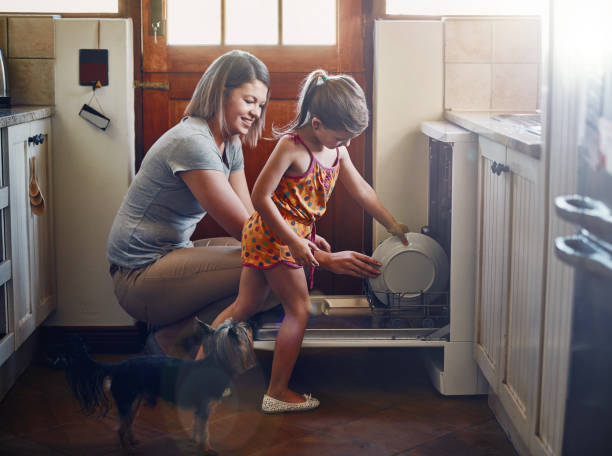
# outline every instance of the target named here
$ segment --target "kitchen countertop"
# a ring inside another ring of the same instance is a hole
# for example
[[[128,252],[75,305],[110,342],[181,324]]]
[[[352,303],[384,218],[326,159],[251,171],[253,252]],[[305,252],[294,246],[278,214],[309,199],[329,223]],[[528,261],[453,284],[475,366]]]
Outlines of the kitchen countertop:
[[[540,135],[529,132],[525,126],[506,120],[498,120],[493,117],[504,113],[494,112],[477,112],[445,111],[444,115],[445,119],[479,135],[483,136],[491,140],[502,144],[510,148],[527,154],[537,159],[541,157],[541,139]]]
[[[21,105],[19,106],[13,106],[9,108],[0,108],[0,128],[6,127],[49,117],[54,114],[54,108],[51,106],[29,106]]]

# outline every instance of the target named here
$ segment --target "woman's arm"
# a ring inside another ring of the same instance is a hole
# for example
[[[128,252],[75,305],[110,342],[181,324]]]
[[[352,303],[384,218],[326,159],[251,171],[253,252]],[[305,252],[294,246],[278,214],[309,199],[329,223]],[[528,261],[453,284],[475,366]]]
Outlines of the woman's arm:
[[[248,186],[246,180],[244,169],[243,170],[232,172],[229,176],[229,183],[236,193],[250,216],[254,212],[254,208],[250,196]]]
[[[200,204],[214,219],[223,228],[232,236],[240,241],[243,226],[249,216],[248,212],[240,198],[230,184],[225,176],[224,172],[213,170],[192,170],[178,173]]]
[[[372,216],[387,229],[388,232],[396,236],[406,245],[407,241],[403,234],[410,230],[406,225],[397,222],[395,219],[382,204],[374,190],[362,177],[353,164],[346,148],[342,146],[340,156],[341,165],[339,179],[352,197],[362,207]]]
[[[300,238],[287,224],[273,202],[271,197],[284,173],[289,169],[301,151],[295,149],[289,141],[281,139],[271,154],[259,175],[253,189],[251,197],[254,206],[264,221],[282,242],[289,247],[292,255],[298,264],[302,266],[318,266],[318,263],[310,250],[317,250],[317,245],[306,239]]]

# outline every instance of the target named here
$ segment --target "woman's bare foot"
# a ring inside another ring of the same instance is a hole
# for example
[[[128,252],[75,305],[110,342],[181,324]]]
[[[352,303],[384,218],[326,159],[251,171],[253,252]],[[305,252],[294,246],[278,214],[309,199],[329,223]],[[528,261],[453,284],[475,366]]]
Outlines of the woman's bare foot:
[[[158,329],[152,336],[164,353],[165,355],[185,359],[193,359],[195,356],[195,351],[199,348],[199,344],[194,345],[194,341],[191,341],[196,331],[193,320],[184,321]]]

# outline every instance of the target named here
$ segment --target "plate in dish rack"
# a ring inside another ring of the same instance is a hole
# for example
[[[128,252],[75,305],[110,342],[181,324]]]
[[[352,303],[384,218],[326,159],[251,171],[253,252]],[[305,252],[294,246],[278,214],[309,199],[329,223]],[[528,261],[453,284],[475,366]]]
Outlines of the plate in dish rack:
[[[430,293],[443,291],[448,283],[449,273],[449,263],[447,255],[437,241],[428,236],[418,233],[406,233],[408,245],[403,245],[397,237],[391,237],[382,242],[375,250],[372,256],[382,263],[380,275],[375,278],[369,278],[369,284],[376,297],[385,305],[389,305],[393,297],[400,298],[399,302],[410,302],[418,299],[422,293]]]

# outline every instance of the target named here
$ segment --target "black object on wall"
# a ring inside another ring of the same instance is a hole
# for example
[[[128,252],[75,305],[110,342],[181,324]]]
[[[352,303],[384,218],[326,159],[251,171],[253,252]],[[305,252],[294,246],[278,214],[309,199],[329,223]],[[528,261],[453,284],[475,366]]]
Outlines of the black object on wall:
[[[108,49],[79,49],[79,85],[94,86],[99,82],[99,86],[106,86],[109,84],[108,75]]]

